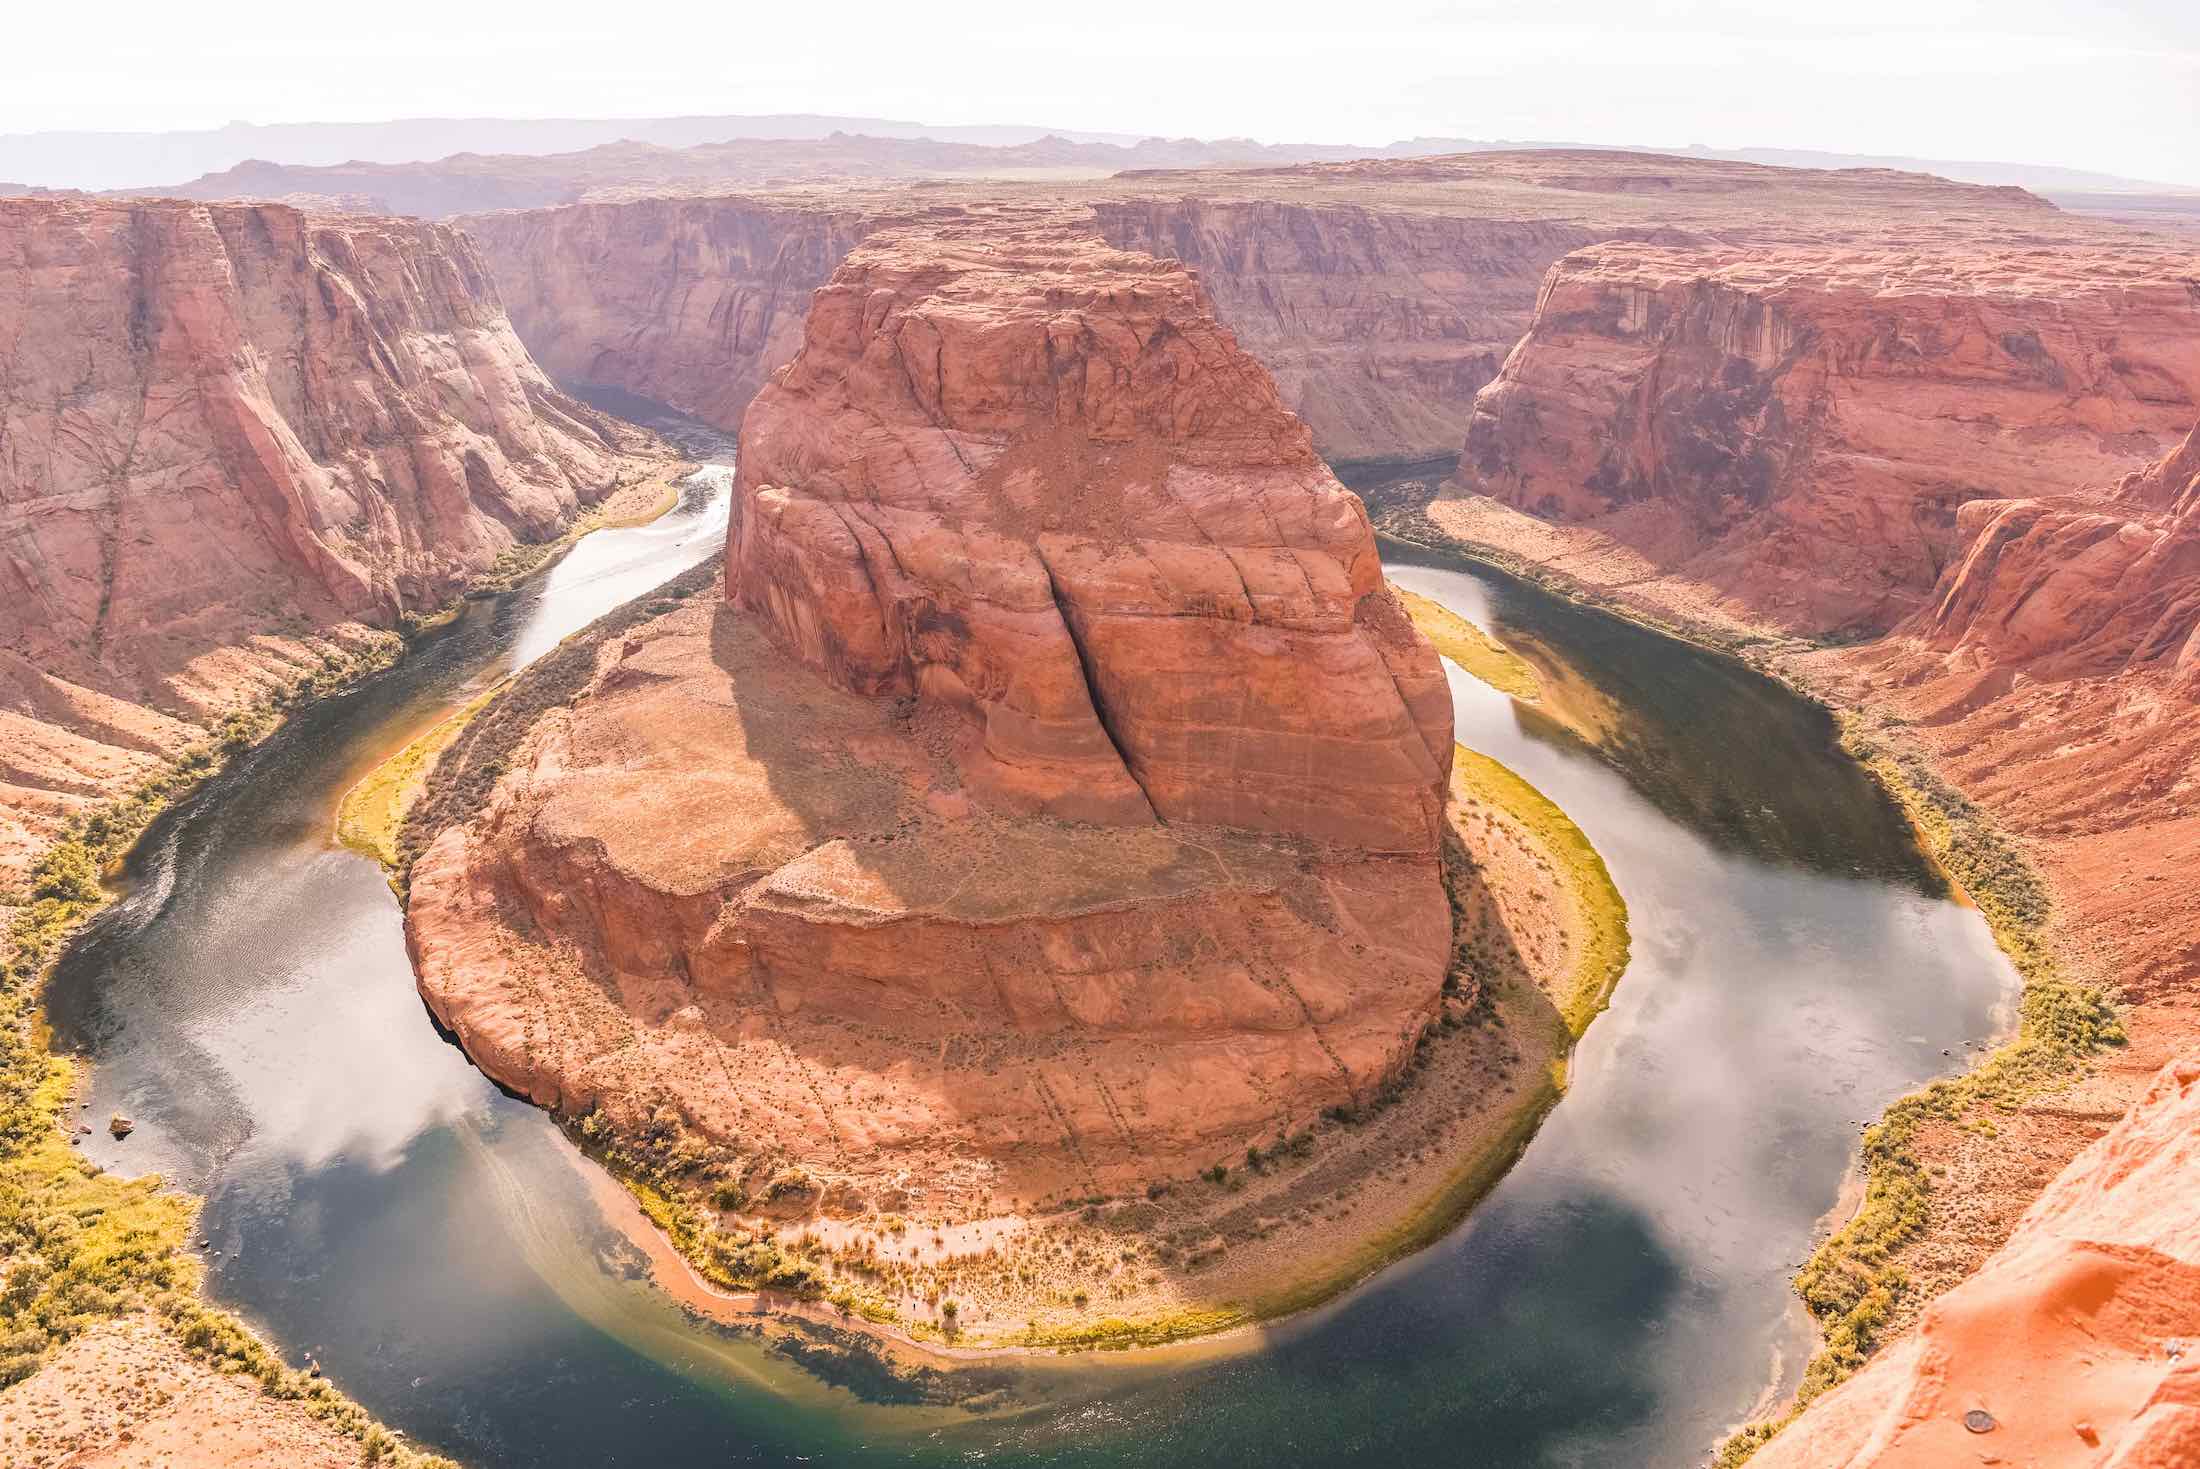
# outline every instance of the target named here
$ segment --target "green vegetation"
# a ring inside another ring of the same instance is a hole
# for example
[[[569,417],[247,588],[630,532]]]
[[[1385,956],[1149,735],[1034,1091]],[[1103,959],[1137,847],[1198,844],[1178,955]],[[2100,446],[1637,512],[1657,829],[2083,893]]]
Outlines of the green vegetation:
[[[1563,878],[1580,911],[1583,922],[1582,942],[1569,983],[1553,998],[1571,1035],[1578,1039],[1607,1004],[1628,962],[1632,947],[1628,911],[1604,861],[1586,835],[1559,806],[1500,762],[1460,745],[1454,750],[1454,798],[1487,800],[1523,827],[1562,868]]]
[[[435,760],[462,733],[467,723],[485,707],[504,686],[501,682],[416,737],[372,769],[346,792],[339,806],[337,833],[341,843],[376,860],[393,871],[401,864],[399,837],[406,814],[424,789]]]
[[[223,718],[203,740],[124,795],[69,823],[29,869],[26,891],[14,895],[0,974],[0,1387],[31,1376],[55,1348],[101,1323],[143,1310],[166,1320],[184,1346],[219,1371],[250,1374],[271,1397],[291,1401],[361,1444],[365,1463],[429,1469],[449,1462],[409,1450],[327,1382],[287,1367],[241,1323],[199,1300],[200,1266],[182,1250],[199,1209],[196,1199],[162,1189],[158,1176],[124,1179],[103,1172],[70,1146],[64,1126],[75,1077],[73,1065],[45,1049],[36,1014],[39,989],[67,939],[107,898],[100,881],[164,808],[277,726],[283,714],[394,660],[401,644],[391,635],[348,658],[332,654],[276,694]]]
[[[1796,1277],[1796,1287],[1823,1330],[1823,1344],[1808,1366],[1795,1402],[1783,1418],[1747,1426],[1723,1444],[1717,1462],[1724,1469],[1740,1464],[1813,1400],[1854,1373],[1871,1353],[1909,1285],[1896,1254],[1923,1231],[1928,1219],[1931,1179],[1914,1151],[1918,1131],[1933,1120],[1990,1128],[1991,1111],[2008,1110],[2073,1078],[2092,1055],[2125,1039],[2106,995],[2061,975],[2043,937],[2049,910],[2048,892],[2019,849],[1984,813],[1940,778],[1921,756],[1895,746],[1861,720],[1850,719],[1844,729],[1843,746],[1871,771],[1909,815],[1929,853],[1973,901],[2024,980],[2018,1033],[1975,1068],[1899,1100],[1863,1136],[1866,1196],[1856,1215],[1817,1250]]]
[[[1394,585],[1392,589],[1415,624],[1441,654],[1477,678],[1515,699],[1533,701],[1541,696],[1541,681],[1534,667],[1476,625],[1433,600]]]

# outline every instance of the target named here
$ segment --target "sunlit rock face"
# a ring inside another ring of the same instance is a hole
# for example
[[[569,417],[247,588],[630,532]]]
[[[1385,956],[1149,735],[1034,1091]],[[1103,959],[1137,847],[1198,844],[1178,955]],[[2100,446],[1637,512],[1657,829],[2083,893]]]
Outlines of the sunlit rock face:
[[[1452,934],[1437,848],[1451,721],[1439,662],[1384,589],[1368,523],[1182,266],[1109,248],[1080,219],[1042,210],[879,231],[842,263],[811,309],[801,352],[754,401],[744,424],[724,589],[591,645],[578,691],[541,702],[483,810],[435,835],[414,874],[408,927],[426,998],[491,1074],[548,1105],[634,1120],[661,1103],[765,1167],[790,1158],[852,1199],[919,1194],[935,1209],[1177,1177],[1284,1125],[1367,1096],[1397,1074],[1440,1005]]]
[[[2200,303],[2189,290],[2190,257],[2146,243],[1895,249],[1850,246],[1762,249],[1600,245],[1566,256],[1545,280],[1534,324],[1477,402],[1465,435],[1459,484],[1542,516],[1606,529],[1672,573],[1722,593],[1738,614],[1804,632],[1882,632],[1926,604],[1938,577],[1970,537],[1970,503],[2069,493],[2143,467],[2189,429],[2200,404]]]
[[[513,334],[474,248],[452,229],[406,220],[310,217],[288,207],[50,197],[0,199],[0,573],[0,869],[21,858],[70,813],[113,793],[201,734],[197,723],[344,650],[306,642],[338,624],[393,624],[402,611],[437,605],[520,540],[548,538],[627,467],[609,426],[553,389]]]

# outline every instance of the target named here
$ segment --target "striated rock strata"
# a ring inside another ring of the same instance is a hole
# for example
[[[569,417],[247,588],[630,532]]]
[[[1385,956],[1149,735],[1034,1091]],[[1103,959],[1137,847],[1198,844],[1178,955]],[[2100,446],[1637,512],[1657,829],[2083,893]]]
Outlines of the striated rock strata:
[[[1921,1130],[1916,1159],[1932,1179],[1924,1231],[1895,1258],[1906,1283],[1896,1310],[1925,1314],[1851,1384],[1818,1401],[1751,1462],[1819,1466],[1941,1464],[1979,1455],[2042,1465],[2170,1465],[2193,1459],[2192,1393],[2167,1344],[2200,1331],[2190,1312],[2197,1263],[2187,1228],[2200,1195],[2200,1156],[2193,1153],[2200,1031],[2200,906],[2188,877],[2200,854],[2200,818],[2191,801],[2200,762],[2195,646],[2200,627],[2200,432],[2142,471],[2021,499],[1975,499],[1956,513],[1953,554],[1922,606],[1888,635],[1857,646],[1784,654],[1775,666],[1845,708],[1895,717],[1884,735],[1914,749],[2020,847],[2049,889],[2034,899],[2062,974],[2107,988],[2127,1039],[2064,1082],[1990,1115],[1991,1128],[1944,1123]],[[1476,499],[1439,501],[1428,512],[1436,524],[1582,578],[1644,612],[1695,616],[1697,585],[1669,575],[1591,526],[1545,523]],[[2004,1426],[1975,1439],[1956,1420],[1977,1406]],[[1745,619],[1751,604],[1733,596],[1723,605]]]
[[[1181,266],[1108,249],[1081,225],[1042,214],[881,231],[853,253],[811,309],[803,351],[756,400],[743,432],[723,602],[689,604],[567,652],[575,692],[514,693],[544,707],[506,752],[459,744],[436,778],[446,791],[508,768],[474,818],[436,831],[413,869],[408,928],[425,997],[489,1072],[544,1104],[634,1121],[661,1107],[743,1156],[752,1192],[794,1163],[823,1208],[971,1209],[1180,1175],[1382,1087],[1438,1010],[1452,930],[1437,863],[1451,720],[1438,660],[1389,598],[1365,517]]]
[[[199,724],[256,690],[286,684],[357,642],[361,628],[443,600],[519,541],[542,540],[635,467],[602,419],[554,391],[513,334],[472,245],[450,229],[403,220],[316,220],[284,207],[0,199],[0,431],[0,775],[11,863],[67,812],[113,791],[197,735]]]
[[[526,343],[560,379],[604,382],[671,403],[730,429],[767,376],[794,354],[805,300],[859,240],[879,226],[995,206],[1052,207],[1087,212],[1099,233],[1116,247],[1177,259],[1197,269],[1221,320],[1268,370],[1329,459],[1415,460],[1453,454],[1474,399],[1530,324],[1543,274],[1567,252],[1605,240],[1749,244],[1855,238],[1898,231],[1904,240],[2015,234],[2038,246],[2071,229],[2048,205],[2021,190],[1980,188],[1882,170],[1803,170],[1641,154],[1544,150],[1233,171],[1141,170],[1086,184],[945,181],[908,189],[770,190],[652,198],[607,192],[565,207],[469,215],[458,222],[479,240]]]
[[[2143,467],[2189,426],[2200,399],[2200,308],[2190,255],[2142,241],[2075,243],[2017,242],[1931,250],[1846,247],[1700,250],[1611,243],[1576,252],[1555,265],[1543,286],[1533,326],[1478,400],[1466,432],[1459,483],[1521,510],[1602,530],[1644,554],[1660,573],[1700,584],[1743,616],[1804,633],[1884,631],[1921,606],[1984,512],[1968,503],[2063,493]]]

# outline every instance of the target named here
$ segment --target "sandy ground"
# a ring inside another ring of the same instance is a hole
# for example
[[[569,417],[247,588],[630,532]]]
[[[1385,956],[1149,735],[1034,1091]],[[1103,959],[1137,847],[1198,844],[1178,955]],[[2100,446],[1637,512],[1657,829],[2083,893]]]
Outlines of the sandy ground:
[[[64,1346],[39,1372],[0,1395],[0,1463],[11,1469],[335,1469],[349,1469],[364,1462],[362,1444],[310,1416],[300,1404],[272,1399],[252,1379],[219,1373],[184,1351],[171,1335],[147,1318],[127,1318],[98,1327]]]

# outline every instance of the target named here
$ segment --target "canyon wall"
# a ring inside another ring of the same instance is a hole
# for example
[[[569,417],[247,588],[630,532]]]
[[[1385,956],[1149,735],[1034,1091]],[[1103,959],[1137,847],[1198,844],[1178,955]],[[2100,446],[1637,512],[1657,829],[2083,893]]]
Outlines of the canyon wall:
[[[862,236],[881,225],[986,208],[1058,208],[1082,212],[1113,246],[1180,260],[1198,271],[1222,321],[1269,371],[1328,459],[1409,461],[1454,454],[1474,400],[1530,325],[1544,272],[1569,251],[1604,240],[1740,245],[1853,239],[1876,232],[1916,240],[2010,234],[2039,243],[2065,227],[2054,209],[2020,190],[1983,188],[1883,170],[1812,171],[1643,154],[1548,150],[1227,171],[1139,170],[1083,184],[941,181],[899,189],[859,187],[696,194],[677,184],[636,184],[560,208],[471,214],[457,221],[479,240],[525,342],[561,380],[602,382],[665,401],[729,429],[770,372],[791,357],[804,299]]]
[[[728,430],[737,429],[748,402],[797,349],[811,295],[862,237],[899,213],[888,205],[834,207],[766,197],[720,196],[641,199],[466,216],[457,224],[478,243],[522,340],[545,369],[561,381],[605,384],[658,401]]]
[[[1664,573],[1702,584],[1742,616],[1804,633],[1884,631],[1921,606],[1977,520],[1958,524],[1965,503],[2065,493],[2143,467],[2189,426],[2200,398],[2200,305],[2192,256],[2141,240],[2098,242],[2018,241],[1925,251],[1854,246],[1711,250],[1608,243],[1573,253],[1554,267],[1541,290],[1532,327],[1475,403],[1458,483],[1543,517],[1594,527],[1639,550]]]
[[[1402,622],[1385,586],[1364,511],[1334,480],[1272,385],[1215,319],[1194,277],[1177,263],[1097,249],[1075,227],[1000,219],[873,238],[815,298],[803,352],[752,406],[743,432],[727,561],[729,594],[770,623],[782,644],[844,686],[866,694],[911,695],[972,722],[962,766],[974,789],[1013,806],[1110,824],[1163,819],[1254,828],[1412,853],[1434,850],[1451,747],[1449,695],[1425,643]]]
[[[1452,454],[1468,407],[1527,327],[1536,289],[1549,264],[1568,251],[1606,236],[1593,226],[1570,220],[1483,218],[1276,199],[1103,198],[1091,205],[1102,234],[1115,246],[1178,259],[1198,270],[1221,318],[1275,377],[1279,389],[1331,460],[1424,459]]]
[[[0,724],[16,857],[58,814],[113,790],[197,733],[195,726],[256,690],[292,681],[333,651],[308,644],[323,629],[393,624],[402,611],[437,605],[518,542],[551,539],[576,510],[637,469],[612,425],[554,390],[513,334],[473,246],[447,227],[374,219],[316,220],[282,206],[0,200],[0,459]]]
[[[990,1212],[1014,1197],[1107,1192],[1188,1172],[1381,1089],[1443,1006],[1452,922],[1437,864],[1451,719],[1439,660],[1389,597],[1365,515],[1180,265],[1109,249],[1076,217],[1032,212],[879,230],[841,265],[810,311],[803,347],[745,417],[722,602],[698,599],[570,650],[572,691],[514,690],[517,743],[458,744],[436,774],[438,791],[507,771],[473,812],[427,803],[407,922],[425,998],[491,1074],[544,1103],[629,1126],[663,1105],[728,1149],[753,1183],[792,1163],[845,1206]]]
[[[2037,679],[2101,676],[2158,667],[2194,694],[2200,688],[2200,428],[2151,469],[2094,494],[1971,502],[1958,511],[1957,540],[1961,548],[1926,609],[1902,631],[1959,666],[2021,668]]]
[[[1221,319],[1268,369],[1326,457],[1412,459],[1451,454],[1468,407],[1527,325],[1537,282],[1553,259],[1599,234],[1569,222],[1473,220],[1336,205],[1317,208],[1275,201],[1181,199],[1100,199],[1089,206],[1102,235],[1119,248],[1179,259],[1199,270]],[[768,376],[793,356],[808,298],[860,239],[881,226],[922,217],[917,197],[864,197],[841,204],[763,196],[596,201],[558,209],[470,215],[458,222],[480,242],[522,337],[544,366],[563,381],[610,383],[731,429]]]

